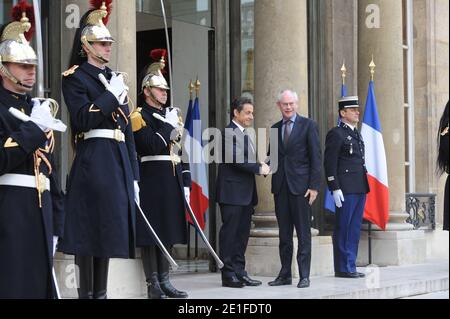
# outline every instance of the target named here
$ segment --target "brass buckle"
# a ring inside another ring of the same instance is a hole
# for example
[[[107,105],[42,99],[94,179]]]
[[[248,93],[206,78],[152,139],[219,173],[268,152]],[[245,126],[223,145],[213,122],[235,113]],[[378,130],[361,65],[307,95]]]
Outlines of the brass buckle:
[[[118,129],[117,129],[115,130],[114,131],[114,140],[116,140],[118,142],[124,142],[124,139],[122,131]]]

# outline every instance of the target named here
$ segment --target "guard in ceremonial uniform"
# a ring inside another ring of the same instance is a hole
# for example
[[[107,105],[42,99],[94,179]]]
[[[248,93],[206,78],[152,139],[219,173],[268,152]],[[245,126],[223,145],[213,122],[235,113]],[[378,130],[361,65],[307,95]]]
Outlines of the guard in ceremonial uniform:
[[[174,244],[187,244],[187,232],[185,196],[188,200],[191,184],[191,176],[188,164],[182,163],[179,154],[180,129],[182,129],[182,121],[176,108],[164,108],[168,98],[167,93],[170,89],[161,71],[165,68],[165,50],[154,50],[151,55],[157,61],[145,69],[141,89],[139,109],[131,115],[137,151],[140,161],[141,191],[140,196],[143,211],[168,251]],[[169,281],[169,263],[154,242],[142,217],[137,216],[137,247],[142,248],[142,260],[148,288],[148,298],[152,299],[177,298],[188,298],[188,293],[176,290]]]
[[[326,138],[325,161],[324,165],[329,189],[333,192],[333,196],[337,208],[335,228],[333,236],[335,276],[345,278],[360,278],[366,276],[356,271],[356,262],[364,209],[369,186],[365,164],[365,146],[357,127],[359,120],[359,106],[358,97],[345,97],[339,101],[339,115],[342,123],[337,127],[331,129]]]
[[[79,269],[79,299],[106,299],[109,262],[109,258],[135,258],[135,199],[138,195],[138,183],[139,173],[132,129],[129,120],[130,111],[127,102],[127,88],[122,74],[117,74],[106,66],[110,59],[113,39],[105,25],[112,1],[90,1],[94,8],[86,13],[82,18],[75,37],[71,62],[74,66],[63,74],[62,88],[65,100],[70,114],[76,154],[67,185],[65,236],[60,248],[63,253],[75,255],[75,261]]]
[[[63,207],[63,195],[60,188],[53,159],[54,137],[50,126],[54,120],[49,101],[42,99],[32,100],[29,94],[36,81],[36,73],[37,57],[33,49],[29,44],[31,24],[29,18],[33,21],[32,7],[22,0],[13,10],[13,16],[16,21],[3,26],[0,32],[0,204],[0,299],[41,299],[56,298],[56,287],[52,277],[53,257],[58,237],[62,237],[64,220]],[[22,116],[14,117],[12,111],[18,112]],[[23,117],[29,120],[24,123]]]

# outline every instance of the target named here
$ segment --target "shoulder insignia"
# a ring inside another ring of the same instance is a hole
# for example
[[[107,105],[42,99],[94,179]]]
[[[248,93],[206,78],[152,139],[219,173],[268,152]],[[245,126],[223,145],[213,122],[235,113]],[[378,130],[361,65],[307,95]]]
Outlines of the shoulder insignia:
[[[14,142],[12,138],[8,138],[4,145],[4,148],[11,148],[18,147],[19,145],[18,143]]]
[[[63,76],[66,77],[67,77],[75,73],[75,71],[80,67],[77,65],[72,66],[70,69],[69,69],[62,73]]]
[[[133,112],[132,112],[130,116],[133,132],[137,132],[141,130],[143,128],[147,126],[147,125],[142,116],[141,111],[142,113],[142,108],[138,108]]]

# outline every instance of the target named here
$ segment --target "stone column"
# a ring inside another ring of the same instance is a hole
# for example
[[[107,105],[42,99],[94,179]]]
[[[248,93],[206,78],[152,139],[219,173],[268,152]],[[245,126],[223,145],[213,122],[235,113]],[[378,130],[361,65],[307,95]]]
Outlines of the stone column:
[[[290,89],[296,91],[299,95],[299,114],[308,117],[308,52],[307,29],[307,0],[286,0],[282,1],[258,0],[255,4],[255,50],[254,54],[255,62],[255,128],[269,128],[282,117],[276,105],[278,93],[284,89]],[[278,229],[275,214],[274,200],[271,191],[270,179],[258,178],[257,182],[259,197],[259,203],[253,220],[256,227],[252,230],[247,255],[247,262],[249,273],[255,275],[276,276],[281,268],[278,249]],[[313,258],[312,275],[329,271],[319,267],[327,267],[327,263],[315,263]],[[293,274],[299,274],[295,260],[296,251],[294,251]],[[260,150],[266,141],[258,141]],[[323,255],[317,248],[312,250],[319,255]],[[318,239],[313,241],[313,245],[319,245]]]
[[[387,265],[420,262],[424,260],[426,251],[426,244],[423,238],[423,232],[409,232],[413,227],[405,222],[408,215],[405,211],[405,191],[406,187],[405,170],[405,150],[406,146],[404,109],[405,97],[404,78],[406,74],[403,62],[403,10],[401,1],[379,0],[362,0],[358,2],[359,8],[359,38],[358,77],[360,102],[365,103],[370,78],[369,65],[373,55],[376,66],[375,81],[375,91],[384,140],[387,159],[390,200],[390,217],[387,232],[373,232],[373,262],[380,265]],[[363,259],[367,258],[367,242],[364,238],[365,233],[362,238],[359,260],[364,264]]]
[[[129,94],[131,99],[135,102],[137,89],[135,79],[137,78],[136,61],[136,1],[115,1],[114,3],[113,10],[108,27],[116,42],[113,47],[114,48],[112,61],[109,63],[109,67],[114,70],[125,72],[129,75],[128,85],[130,89]]]

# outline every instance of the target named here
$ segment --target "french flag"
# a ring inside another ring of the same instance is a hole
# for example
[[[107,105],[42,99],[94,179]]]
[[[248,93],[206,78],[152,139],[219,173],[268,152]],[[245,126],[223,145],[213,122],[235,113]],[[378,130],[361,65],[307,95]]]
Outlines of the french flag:
[[[374,82],[370,80],[369,89],[361,132],[363,138],[365,143],[365,160],[368,173],[370,192],[367,197],[367,200],[364,212],[364,219],[376,225],[384,231],[389,219],[389,197],[388,176],[385,150],[380,122],[379,119],[374,89]]]
[[[202,133],[202,127],[200,115],[199,99],[198,96],[195,100],[194,105],[192,105],[192,100],[190,100],[186,119],[185,128],[189,133],[186,137],[184,144],[189,156],[192,184],[192,189],[190,195],[190,204],[201,229],[205,230],[205,214],[209,206],[208,179],[206,169],[206,164],[203,159],[202,152],[203,152]],[[187,218],[189,223],[193,223],[188,213]]]

